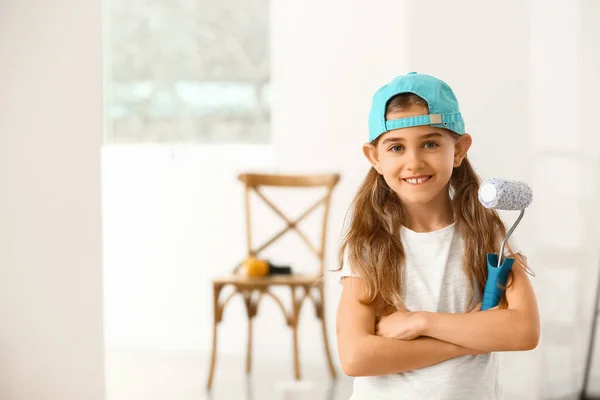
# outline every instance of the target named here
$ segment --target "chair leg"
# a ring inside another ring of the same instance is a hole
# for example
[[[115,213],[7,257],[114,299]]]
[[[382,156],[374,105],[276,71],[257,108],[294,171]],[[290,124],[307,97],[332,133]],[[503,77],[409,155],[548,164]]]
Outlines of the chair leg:
[[[333,362],[329,346],[328,339],[326,324],[325,311],[324,302],[325,304],[324,291],[322,287],[320,289],[320,301],[317,306],[318,310],[318,315],[321,320],[323,338],[325,353],[327,360],[330,372],[332,378],[337,378],[337,374]]]
[[[247,347],[246,368],[246,373],[249,374],[251,373],[252,363],[252,352],[253,330],[253,318],[249,316],[248,317],[248,328]]]
[[[211,356],[209,375],[207,383],[207,390],[210,390],[212,387],[216,362],[217,350],[217,340],[218,326],[220,319],[219,295],[222,287],[219,285],[213,284],[213,336]]]
[[[293,327],[293,341],[294,363],[294,375],[296,380],[300,380],[301,378],[300,365],[299,357],[298,334],[298,328],[296,324]]]
[[[300,365],[299,354],[298,329],[299,315],[299,306],[297,298],[295,292],[295,287],[292,286],[292,316],[291,327],[293,331],[293,352],[294,370],[294,374],[296,381],[301,379]]]
[[[244,301],[246,307],[248,322],[247,346],[246,365],[246,373],[250,374],[252,369],[253,349],[252,351],[253,339],[253,320],[256,315],[257,311],[258,304],[260,300],[261,296],[261,292],[255,292],[252,290],[248,290],[243,293]],[[255,300],[254,298],[256,293],[258,296]]]

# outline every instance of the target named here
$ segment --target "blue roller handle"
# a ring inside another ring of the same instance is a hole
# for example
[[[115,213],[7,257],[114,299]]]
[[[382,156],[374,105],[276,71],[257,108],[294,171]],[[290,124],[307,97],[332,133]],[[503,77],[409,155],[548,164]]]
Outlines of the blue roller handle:
[[[515,259],[513,258],[504,257],[502,264],[498,267],[498,254],[487,254],[487,258],[488,276],[485,287],[483,297],[481,310],[484,311],[496,307],[499,303],[504,292],[503,288],[506,284],[508,275],[512,268]]]

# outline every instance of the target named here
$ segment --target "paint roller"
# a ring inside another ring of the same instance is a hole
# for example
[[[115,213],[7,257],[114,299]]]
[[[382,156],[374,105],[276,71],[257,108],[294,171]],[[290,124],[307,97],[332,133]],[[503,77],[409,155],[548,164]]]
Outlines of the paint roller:
[[[520,210],[520,214],[516,221],[507,233],[501,244],[500,250],[498,254],[487,254],[486,261],[487,259],[488,276],[484,291],[481,310],[487,310],[496,307],[499,303],[504,291],[508,275],[512,268],[515,258],[503,257],[505,244],[520,222],[524,215],[525,210],[531,203],[533,199],[533,194],[531,188],[526,184],[522,182],[505,180],[496,178],[492,178],[485,181],[480,187],[478,194],[479,200],[484,207],[499,210]]]

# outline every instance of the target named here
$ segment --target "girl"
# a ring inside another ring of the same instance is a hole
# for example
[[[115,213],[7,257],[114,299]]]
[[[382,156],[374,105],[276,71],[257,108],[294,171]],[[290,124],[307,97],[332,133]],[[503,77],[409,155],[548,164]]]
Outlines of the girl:
[[[501,399],[501,389],[498,383],[497,351],[521,351],[535,349],[539,338],[539,317],[535,295],[526,272],[526,259],[509,245],[505,254],[516,259],[502,302],[495,309],[479,312],[481,296],[487,277],[486,254],[498,251],[507,231],[496,211],[484,208],[478,201],[479,179],[467,158],[472,139],[466,132],[455,94],[446,83],[429,75],[410,73],[395,79],[374,93],[369,118],[369,142],[363,146],[363,152],[372,166],[352,203],[352,220],[339,250],[343,287],[337,314],[338,351],[345,374],[355,377],[352,400],[383,399],[430,399],[461,400]]]

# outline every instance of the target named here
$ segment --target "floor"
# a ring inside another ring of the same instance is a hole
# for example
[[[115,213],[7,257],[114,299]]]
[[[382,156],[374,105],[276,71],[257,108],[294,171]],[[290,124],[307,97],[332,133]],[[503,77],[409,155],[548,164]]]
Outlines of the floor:
[[[219,357],[212,390],[207,393],[206,384],[208,373],[208,355],[198,352],[106,350],[106,400],[304,400],[349,400],[352,390],[352,379],[337,371],[340,376],[337,380],[331,381],[324,361],[320,363],[304,364],[302,368],[303,380],[297,381],[293,380],[292,364],[291,360],[279,360],[255,359],[251,376],[245,375],[245,359],[239,356],[235,357],[223,355]],[[528,397],[518,393],[505,392],[505,400],[524,400]],[[573,395],[560,400],[579,400],[578,396]],[[598,393],[592,390],[595,395],[589,398],[598,399]],[[506,368],[511,367],[508,358]]]
[[[293,378],[291,360],[285,363],[266,360],[255,360],[251,377],[245,374],[245,360],[239,357],[223,356],[219,359],[212,390],[206,392],[206,383],[208,368],[208,356],[199,352],[155,352],[112,350],[107,352],[106,364],[107,382],[107,400],[223,400],[228,399],[257,400],[346,400],[351,396],[352,380],[338,371],[342,376],[333,382],[330,378],[324,362],[311,365],[303,365],[303,380],[297,382]]]

